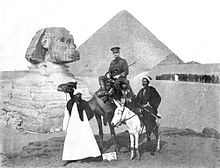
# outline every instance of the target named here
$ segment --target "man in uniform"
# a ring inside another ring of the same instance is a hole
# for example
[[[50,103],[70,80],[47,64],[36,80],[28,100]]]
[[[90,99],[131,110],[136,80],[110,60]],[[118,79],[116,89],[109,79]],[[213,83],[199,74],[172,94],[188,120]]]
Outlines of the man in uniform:
[[[113,47],[109,50],[111,50],[114,57],[114,59],[110,64],[109,71],[103,76],[99,76],[99,83],[100,87],[101,87],[97,93],[98,97],[102,97],[102,100],[105,102],[107,100],[107,96],[105,95],[110,95],[117,94],[119,93],[113,93],[113,87],[118,91],[119,90],[121,90],[122,83],[127,84],[128,84],[128,80],[126,78],[129,73],[128,65],[126,60],[120,57],[120,47]],[[108,124],[107,123],[108,114],[106,113],[104,116],[104,125]],[[114,82],[113,86],[109,82],[110,81],[114,81]],[[108,84],[108,85],[105,84],[109,83]]]
[[[150,133],[156,126],[156,120],[157,118],[161,118],[159,114],[158,115],[158,110],[157,110],[161,101],[161,97],[157,91],[153,86],[149,86],[150,80],[153,80],[148,76],[144,76],[142,79],[142,83],[143,87],[138,93],[136,98],[136,102],[138,106],[141,110],[141,115],[143,115],[142,120],[143,121],[146,128],[147,133]]]
[[[100,76],[99,79],[99,83],[102,91],[106,91],[106,82],[110,79],[114,80],[114,87],[115,85],[116,89],[120,89],[120,84],[121,82],[124,83],[128,82],[126,78],[129,73],[129,70],[128,65],[126,60],[120,57],[120,47],[112,47],[111,50],[114,57],[114,59],[110,64],[109,71],[107,72],[105,76]]]

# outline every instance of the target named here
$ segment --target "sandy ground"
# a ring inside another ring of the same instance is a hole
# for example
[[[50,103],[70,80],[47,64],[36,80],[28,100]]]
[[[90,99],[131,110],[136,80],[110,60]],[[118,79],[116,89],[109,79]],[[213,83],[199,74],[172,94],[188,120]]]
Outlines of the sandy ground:
[[[112,161],[90,162],[74,162],[70,163],[65,167],[77,167],[81,168],[92,167],[114,167],[118,168],[129,167],[139,167],[143,168],[158,167],[168,168],[185,167],[208,167],[212,168],[220,166],[220,139],[210,137],[206,137],[200,133],[197,133],[192,130],[187,129],[185,130],[180,130],[172,128],[161,128],[161,150],[153,155],[149,154],[155,148],[155,140],[153,135],[151,142],[147,142],[144,135],[140,135],[139,147],[141,155],[141,159],[140,161],[136,159],[130,161],[129,158],[130,153],[128,149],[129,139],[125,126],[116,129],[117,135],[117,141],[121,149],[121,153],[117,155],[117,160]],[[51,134],[27,134],[21,133],[9,128],[2,126],[1,129],[1,134],[4,133],[0,139],[3,145],[4,152],[1,153],[2,163],[1,167],[46,167],[50,168],[55,167],[61,167],[62,161],[61,159],[64,139],[64,132],[53,133]],[[115,149],[110,137],[108,127],[104,127],[105,136],[104,137],[104,145],[106,149],[104,153],[113,152]],[[98,132],[95,120],[90,121],[90,123],[95,135]]]

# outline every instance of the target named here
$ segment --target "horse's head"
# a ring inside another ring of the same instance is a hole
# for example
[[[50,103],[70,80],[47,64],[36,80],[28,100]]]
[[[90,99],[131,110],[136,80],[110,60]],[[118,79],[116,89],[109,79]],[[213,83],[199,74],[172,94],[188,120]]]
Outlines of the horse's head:
[[[121,121],[122,123],[125,119],[125,115],[124,115],[126,110],[128,110],[128,108],[127,108],[119,102],[118,101],[113,99],[114,102],[117,107],[114,112],[114,115],[112,120],[111,123],[113,126],[117,126],[121,124]]]
[[[57,87],[57,91],[59,91],[67,93],[73,93],[74,91],[77,87],[77,82],[70,82],[62,84],[61,84]]]

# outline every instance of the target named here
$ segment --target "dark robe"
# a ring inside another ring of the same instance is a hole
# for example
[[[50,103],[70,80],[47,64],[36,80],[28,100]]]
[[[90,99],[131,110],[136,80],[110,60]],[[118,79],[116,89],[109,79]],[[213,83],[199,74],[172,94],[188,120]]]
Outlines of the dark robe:
[[[161,97],[155,88],[151,86],[150,86],[146,88],[142,88],[138,93],[136,99],[136,103],[137,101],[140,105],[144,105],[148,103],[151,104],[149,105],[157,109],[158,108],[161,101]]]
[[[151,86],[150,86],[146,88],[142,88],[138,93],[135,102],[139,105],[143,106],[149,103],[150,106],[148,106],[144,109],[148,109],[146,110],[142,109],[142,113],[144,117],[144,121],[143,121],[147,127],[147,131],[151,131],[156,125],[156,118],[149,113],[152,113],[156,115],[158,112],[157,110],[161,101],[161,97],[155,88]]]
[[[79,116],[82,122],[84,120],[83,117],[83,110],[85,110],[88,120],[89,120],[94,116],[94,112],[93,114],[92,110],[89,105],[88,102],[82,99],[79,99],[79,101],[76,97],[75,95],[73,98],[68,101],[66,106],[68,111],[69,111],[70,117],[71,115],[72,108],[74,103],[77,103],[77,105]]]

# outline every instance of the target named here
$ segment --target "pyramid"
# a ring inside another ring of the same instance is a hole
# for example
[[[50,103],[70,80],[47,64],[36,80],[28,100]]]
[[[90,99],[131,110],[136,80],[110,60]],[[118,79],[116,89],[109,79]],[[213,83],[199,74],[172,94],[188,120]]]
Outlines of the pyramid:
[[[126,59],[129,64],[134,64],[129,67],[129,76],[134,76],[144,71],[149,70],[158,64],[163,60],[169,55],[173,55],[177,57],[172,51],[161,42],[145,27],[135,18],[127,11],[123,10],[116,15],[102,27],[96,32],[86,41],[78,48],[81,56],[80,60],[74,63],[69,64],[70,68],[69,67],[70,72],[77,76],[100,76],[106,73],[110,64],[114,57],[112,55],[110,48],[113,46],[121,46],[121,57]]]
[[[157,66],[160,65],[164,65],[179,64],[184,64],[184,63],[180,58],[173,54],[171,54],[167,56],[164,60],[160,62]]]

